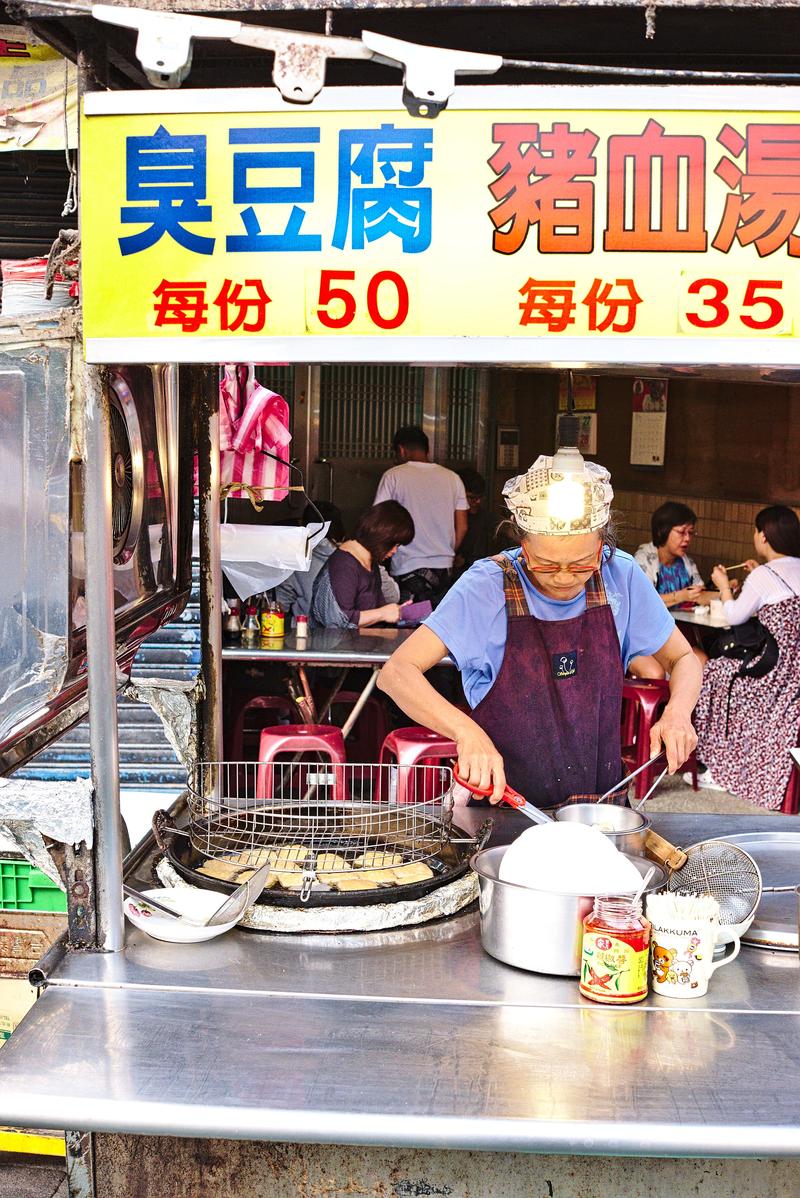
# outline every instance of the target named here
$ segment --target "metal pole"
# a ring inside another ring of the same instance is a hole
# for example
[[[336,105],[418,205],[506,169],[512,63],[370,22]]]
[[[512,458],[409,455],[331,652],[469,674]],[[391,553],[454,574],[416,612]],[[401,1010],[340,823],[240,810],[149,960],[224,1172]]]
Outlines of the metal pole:
[[[100,951],[117,952],[123,948],[122,869],[122,828],[120,806],[118,740],[116,693],[115,610],[113,580],[113,538],[111,520],[111,479],[109,413],[100,369],[87,364],[83,368],[85,448],[84,477],[84,536],[86,599],[86,626],[91,763],[95,814],[95,887],[97,911],[97,944]]]
[[[203,390],[199,410],[198,439],[200,582],[200,600],[203,635],[202,640],[201,667],[205,690],[201,713],[201,744],[202,760],[221,763],[223,754],[222,687],[222,581],[220,535],[219,390],[219,382],[216,371],[211,368],[205,368],[194,377]],[[219,771],[209,771],[218,780]]]
[[[367,683],[353,707],[349,716],[342,729],[343,738],[346,739],[359,717],[363,709],[375,688],[380,670],[379,666],[374,667],[371,675]]]

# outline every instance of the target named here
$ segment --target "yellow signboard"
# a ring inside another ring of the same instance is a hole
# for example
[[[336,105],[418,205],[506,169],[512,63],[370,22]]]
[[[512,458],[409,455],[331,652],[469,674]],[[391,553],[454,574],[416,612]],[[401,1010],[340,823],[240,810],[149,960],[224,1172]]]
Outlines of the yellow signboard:
[[[350,360],[782,364],[800,361],[800,229],[800,113],[785,112],[786,93],[761,89],[461,88],[445,113],[430,122],[409,116],[393,89],[326,89],[313,109],[285,105],[274,91],[95,93],[86,97],[82,133],[83,296],[87,358],[92,361]]]

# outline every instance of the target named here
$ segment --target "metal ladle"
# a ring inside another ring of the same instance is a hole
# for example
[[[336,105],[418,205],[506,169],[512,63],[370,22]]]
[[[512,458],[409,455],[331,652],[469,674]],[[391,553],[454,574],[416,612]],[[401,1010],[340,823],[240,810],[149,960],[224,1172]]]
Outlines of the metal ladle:
[[[630,902],[630,910],[632,911],[640,900],[656,871],[654,866],[651,867],[642,878],[640,885]]]
[[[245,910],[256,900],[263,890],[272,866],[269,862],[259,868],[233,891],[208,918],[201,920],[193,919],[152,898],[145,896],[126,883],[123,884],[123,890],[126,895],[166,916],[200,927],[215,927],[238,920]]]

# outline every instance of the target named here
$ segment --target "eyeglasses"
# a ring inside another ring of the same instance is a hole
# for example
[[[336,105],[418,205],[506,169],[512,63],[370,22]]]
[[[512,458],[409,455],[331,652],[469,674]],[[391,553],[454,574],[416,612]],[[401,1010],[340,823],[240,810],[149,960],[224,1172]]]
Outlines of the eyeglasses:
[[[565,564],[549,564],[543,565],[535,564],[525,557],[527,567],[532,573],[543,574],[552,574],[563,573],[576,575],[593,573],[599,566],[602,554],[602,546],[600,551],[590,564],[585,561]]]

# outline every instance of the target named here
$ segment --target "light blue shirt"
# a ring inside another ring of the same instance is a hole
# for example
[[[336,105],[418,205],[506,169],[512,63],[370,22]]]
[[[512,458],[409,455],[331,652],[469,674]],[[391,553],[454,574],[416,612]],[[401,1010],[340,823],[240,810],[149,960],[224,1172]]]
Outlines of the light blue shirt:
[[[453,586],[434,612],[424,622],[444,643],[460,671],[467,701],[473,709],[492,687],[502,665],[507,634],[507,625],[502,568],[490,559],[483,559],[472,566]],[[650,582],[629,554],[617,550],[611,559],[606,549],[602,569],[602,577],[615,622],[625,669],[633,657],[653,654],[663,647],[675,627],[674,620]],[[567,620],[580,615],[587,609],[584,589],[572,600],[557,600],[549,598],[535,588],[520,565],[521,549],[509,553],[516,566],[531,614],[541,620]]]

